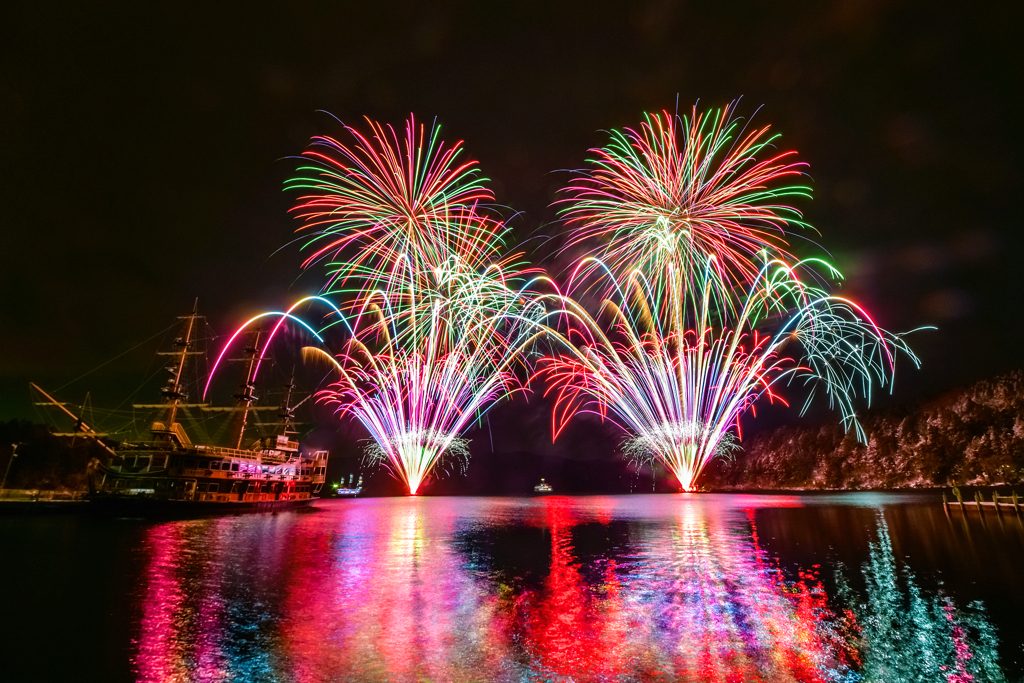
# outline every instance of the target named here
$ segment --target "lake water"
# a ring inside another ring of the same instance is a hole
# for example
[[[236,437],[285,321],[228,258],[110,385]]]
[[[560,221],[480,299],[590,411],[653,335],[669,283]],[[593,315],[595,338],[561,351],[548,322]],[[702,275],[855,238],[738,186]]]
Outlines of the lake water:
[[[385,498],[322,501],[311,511],[173,521],[63,517],[8,517],[0,519],[4,635],[0,641],[0,680],[7,681],[456,681],[956,681],[1020,680],[1024,661],[1024,524],[1012,514],[947,518],[936,494],[743,495],[680,494],[596,497],[492,498]]]

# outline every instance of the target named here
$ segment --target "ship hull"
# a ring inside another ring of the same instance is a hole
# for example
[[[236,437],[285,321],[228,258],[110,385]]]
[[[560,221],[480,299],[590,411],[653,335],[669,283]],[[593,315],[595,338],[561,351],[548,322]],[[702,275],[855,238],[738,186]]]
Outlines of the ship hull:
[[[311,508],[319,498],[309,498],[297,500],[231,501],[196,501],[159,499],[140,496],[123,496],[93,495],[88,498],[88,508],[90,512],[108,515],[138,517],[184,517],[252,513],[278,512],[291,510]]]

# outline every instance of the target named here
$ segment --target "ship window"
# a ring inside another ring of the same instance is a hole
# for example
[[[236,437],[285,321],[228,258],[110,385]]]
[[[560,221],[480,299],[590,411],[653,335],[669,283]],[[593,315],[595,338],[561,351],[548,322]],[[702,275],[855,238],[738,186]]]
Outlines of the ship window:
[[[208,486],[208,490],[210,493],[214,493],[218,492],[220,486],[216,483],[210,483]]]
[[[210,465],[210,469],[212,469],[216,470],[220,469],[220,462],[216,461],[211,461]]]
[[[152,468],[155,469],[162,468],[166,467],[167,460],[167,456],[154,456],[152,459]]]
[[[207,488],[207,484],[203,483],[199,483],[197,486],[197,491],[202,492],[206,492]]]
[[[239,471],[239,464],[237,463],[232,463],[230,467],[231,471],[235,472]]]
[[[180,465],[180,459],[178,458],[171,458],[170,461],[169,467],[174,468],[178,468]]]
[[[183,467],[186,469],[195,469],[196,465],[195,459],[189,458],[183,460]]]
[[[114,466],[121,466],[123,463],[124,459],[120,456],[114,456],[111,461],[111,465]]]

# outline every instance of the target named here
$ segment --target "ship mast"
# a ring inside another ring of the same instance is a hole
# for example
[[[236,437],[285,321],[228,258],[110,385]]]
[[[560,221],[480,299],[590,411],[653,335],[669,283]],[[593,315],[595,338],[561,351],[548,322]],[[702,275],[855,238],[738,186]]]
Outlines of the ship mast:
[[[193,344],[192,338],[197,317],[197,311],[198,299],[196,299],[191,315],[186,316],[188,321],[185,332],[184,339],[180,337],[175,340],[174,345],[175,349],[172,353],[178,357],[176,367],[171,366],[173,377],[170,384],[162,391],[168,403],[166,424],[168,430],[173,430],[176,419],[180,401],[183,395],[181,383],[185,364],[190,348]]]
[[[189,356],[202,355],[202,352],[191,350],[195,344],[196,323],[199,318],[197,311],[198,299],[195,300],[192,314],[178,318],[187,320],[183,335],[175,339],[172,351],[160,352],[156,354],[175,357],[173,364],[167,366],[167,370],[172,374],[168,384],[162,391],[165,400],[163,405],[134,405],[135,408],[161,408],[166,411],[164,422],[154,422],[150,431],[157,439],[173,446],[176,440],[181,447],[191,447],[191,442],[181,425],[177,423],[179,409],[186,407],[198,407],[203,404],[186,404],[181,402],[185,395],[183,385],[185,364]]]
[[[292,432],[292,423],[294,419],[294,408],[291,407],[291,400],[292,394],[295,388],[295,370],[293,369],[289,382],[284,386],[285,392],[278,416],[280,422],[281,434],[286,435]]]
[[[239,413],[235,423],[235,427],[231,442],[233,448],[241,449],[249,412],[252,405],[258,398],[255,394],[255,372],[259,364],[259,341],[261,334],[261,330],[257,328],[253,343],[243,350],[247,357],[242,360],[248,360],[244,383],[239,386],[239,392],[233,396],[236,402],[235,406]]]

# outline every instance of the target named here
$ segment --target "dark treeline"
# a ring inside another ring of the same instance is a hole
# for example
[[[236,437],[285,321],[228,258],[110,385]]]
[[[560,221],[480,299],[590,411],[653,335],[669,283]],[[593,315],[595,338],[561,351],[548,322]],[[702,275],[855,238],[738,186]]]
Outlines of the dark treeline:
[[[712,462],[700,481],[707,488],[778,489],[783,488],[838,489],[922,487],[956,484],[996,485],[1018,483],[1024,478],[1024,370],[1017,370],[947,394],[935,400],[920,405],[868,413],[861,419],[869,441],[861,445],[835,421],[818,426],[789,426],[756,436],[743,443],[743,450],[731,461]]]
[[[106,451],[90,439],[80,437],[73,440],[56,436],[44,425],[24,420],[12,420],[0,423],[0,478],[9,470],[5,487],[15,489],[33,489],[81,491],[87,487],[86,471],[89,461],[94,457],[105,458]],[[16,457],[11,461],[13,445],[17,445]]]

